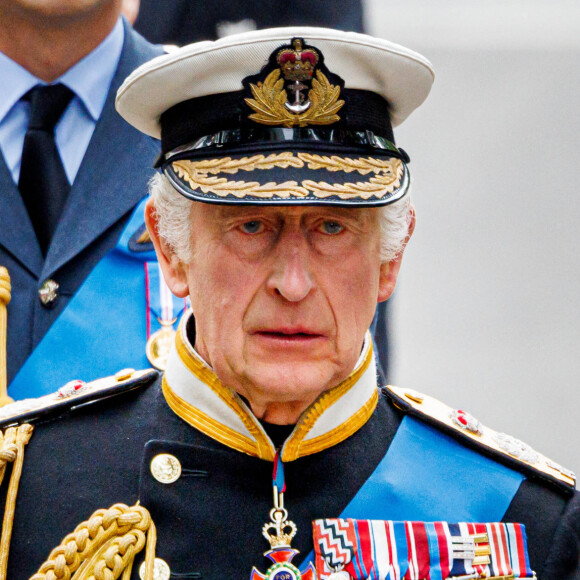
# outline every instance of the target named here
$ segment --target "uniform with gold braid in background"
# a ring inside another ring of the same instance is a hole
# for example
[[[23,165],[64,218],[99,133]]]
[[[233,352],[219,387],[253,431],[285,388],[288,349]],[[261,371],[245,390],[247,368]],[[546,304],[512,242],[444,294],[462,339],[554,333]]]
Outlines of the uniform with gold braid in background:
[[[6,353],[7,331],[7,306],[11,298],[11,287],[9,274],[6,268],[0,266],[0,407],[13,401],[7,395],[7,376]]]

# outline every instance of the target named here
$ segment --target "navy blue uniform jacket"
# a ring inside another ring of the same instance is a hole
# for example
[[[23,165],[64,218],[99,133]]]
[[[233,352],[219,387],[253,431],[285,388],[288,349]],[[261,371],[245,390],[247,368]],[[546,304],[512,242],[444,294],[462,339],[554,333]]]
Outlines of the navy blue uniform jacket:
[[[54,412],[38,422],[25,454],[24,468],[19,490],[7,577],[11,580],[25,580],[34,574],[63,537],[98,509],[120,502],[133,506],[137,500],[150,511],[157,528],[157,555],[169,563],[173,578],[248,579],[253,565],[263,570],[268,566],[262,554],[268,547],[260,531],[272,506],[272,463],[230,449],[188,425],[168,408],[160,388],[160,380],[153,375],[140,388],[59,414]],[[321,452],[286,463],[286,507],[299,530],[291,545],[301,551],[297,561],[312,550],[311,520],[338,516],[386,453],[404,415],[384,391],[370,420],[348,439]],[[523,482],[502,520],[526,524],[531,565],[541,580],[570,580],[580,578],[580,495],[576,492],[566,492],[530,477]],[[150,475],[149,464],[157,453],[170,453],[179,458],[184,471],[180,479],[170,486],[159,483]],[[143,552],[137,556],[132,577],[136,579]]]

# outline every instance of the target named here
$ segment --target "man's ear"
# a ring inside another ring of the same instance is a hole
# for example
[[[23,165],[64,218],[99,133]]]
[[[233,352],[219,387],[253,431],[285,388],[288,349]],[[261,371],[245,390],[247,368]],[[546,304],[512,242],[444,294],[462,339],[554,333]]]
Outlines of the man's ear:
[[[404,250],[414,231],[416,220],[415,210],[412,205],[409,211],[409,222],[408,233],[404,241],[403,249],[396,258],[391,261],[381,264],[379,284],[379,290],[377,302],[382,302],[390,298],[395,288],[401,265]]]
[[[187,277],[186,266],[176,255],[164,239],[159,236],[158,229],[158,219],[153,200],[149,198],[145,208],[145,222],[156,252],[158,261],[162,271],[165,280],[168,286],[175,296],[182,298],[188,296],[189,292]]]

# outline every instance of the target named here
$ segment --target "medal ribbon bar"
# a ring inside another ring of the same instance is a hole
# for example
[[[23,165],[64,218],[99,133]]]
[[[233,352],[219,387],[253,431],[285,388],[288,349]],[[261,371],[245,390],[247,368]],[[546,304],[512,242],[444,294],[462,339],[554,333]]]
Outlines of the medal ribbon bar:
[[[390,580],[425,579],[436,580],[481,578],[494,579],[521,578],[534,578],[535,574],[530,567],[524,526],[516,523],[472,523],[416,522],[340,519],[324,519],[313,522],[316,571],[320,580],[332,580],[339,572],[346,579],[345,572],[352,580],[364,580],[368,578],[386,578]]]

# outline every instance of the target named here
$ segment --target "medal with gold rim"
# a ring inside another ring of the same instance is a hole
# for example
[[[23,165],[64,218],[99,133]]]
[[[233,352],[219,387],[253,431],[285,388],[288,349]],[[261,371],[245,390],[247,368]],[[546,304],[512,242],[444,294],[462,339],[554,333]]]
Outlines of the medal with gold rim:
[[[187,302],[174,296],[166,284],[157,262],[146,262],[147,333],[146,356],[152,366],[164,372],[168,357],[175,340],[176,333],[174,326],[180,315],[187,306]],[[159,328],[152,333],[154,321],[159,324]]]
[[[274,506],[270,511],[270,522],[265,523],[262,529],[263,536],[269,541],[271,549],[263,555],[273,562],[264,575],[254,567],[251,574],[250,580],[317,580],[314,565],[310,562],[306,571],[301,572],[291,561],[300,551],[292,548],[290,544],[297,531],[295,523],[288,519],[288,513],[284,506],[284,498],[285,486],[283,465],[278,452],[274,460],[273,481],[273,492]]]
[[[177,317],[170,320],[165,320],[158,318],[161,328],[149,336],[146,345],[146,356],[152,366],[159,370],[164,371],[166,366],[167,360],[175,339],[176,332],[173,326],[177,320]]]

